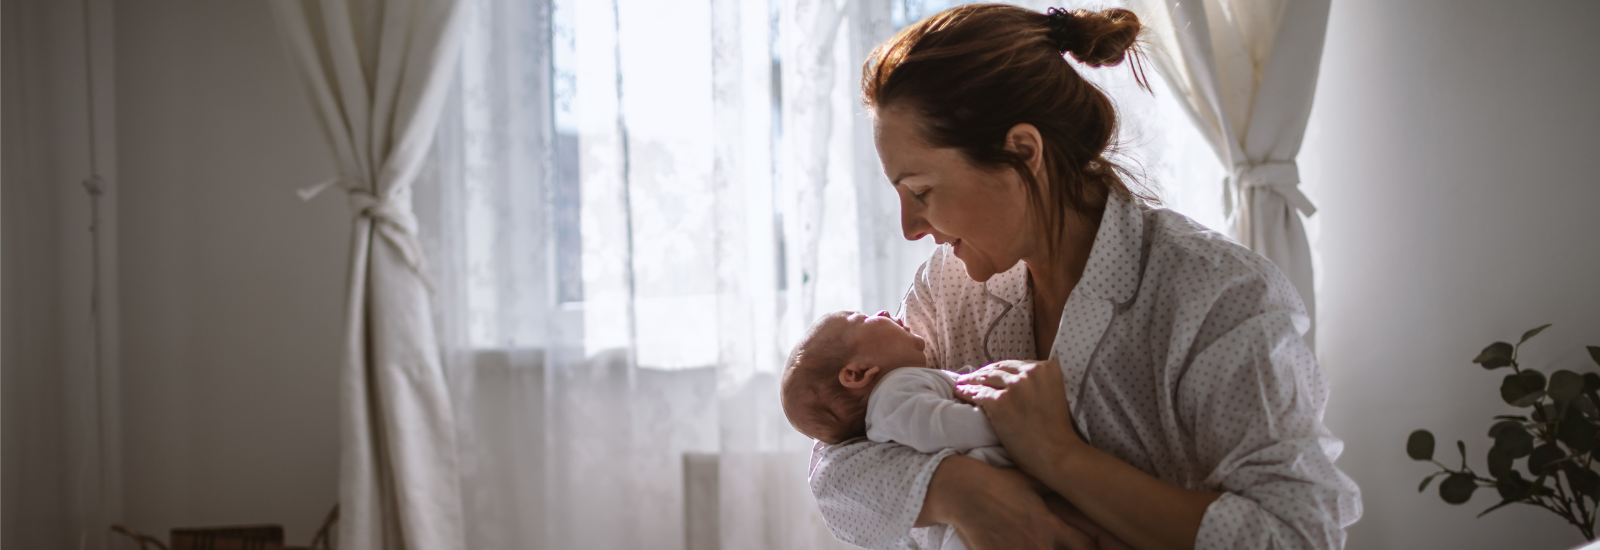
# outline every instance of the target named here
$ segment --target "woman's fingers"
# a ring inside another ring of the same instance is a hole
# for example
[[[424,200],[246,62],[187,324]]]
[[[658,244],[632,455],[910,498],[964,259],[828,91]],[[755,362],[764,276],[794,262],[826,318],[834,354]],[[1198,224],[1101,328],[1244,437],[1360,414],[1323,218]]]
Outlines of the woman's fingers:
[[[996,400],[1004,392],[1004,388],[996,388],[983,385],[971,384],[973,385],[964,385],[956,387],[956,394],[965,398],[964,400],[980,406],[988,402]]]
[[[971,550],[1052,550],[1067,548],[1075,550],[1093,548],[1093,540],[1081,531],[1070,527],[1054,516],[1031,486],[1028,476],[1014,469],[997,469],[967,457],[958,455],[946,459],[936,471],[929,487],[924,511],[937,510],[941,512],[925,518],[933,522],[950,524]]]
[[[973,385],[978,385],[985,386],[997,389],[1004,389],[1013,381],[1005,377],[1015,375],[998,371],[987,371],[981,370],[959,377],[957,381],[958,386]]]
[[[1007,372],[1013,374],[1019,374],[1028,368],[1029,362],[1017,360],[1006,360],[990,364],[984,367],[999,371]]]
[[[1051,527],[1054,531],[1053,535],[1055,539],[1054,544],[1055,548],[1067,550],[1099,550],[1096,541],[1083,532],[1056,519]]]
[[[1024,375],[1039,364],[1048,363],[1054,364],[1048,361],[1035,363],[1035,362],[1015,360],[1007,360],[986,365],[967,374],[962,375],[961,379],[978,378],[1009,375],[1015,376]]]
[[[990,364],[957,378],[957,384],[962,385],[981,385],[999,389],[1004,389],[1026,378],[1029,371],[1034,368],[1034,363],[1025,361],[1009,360]]]

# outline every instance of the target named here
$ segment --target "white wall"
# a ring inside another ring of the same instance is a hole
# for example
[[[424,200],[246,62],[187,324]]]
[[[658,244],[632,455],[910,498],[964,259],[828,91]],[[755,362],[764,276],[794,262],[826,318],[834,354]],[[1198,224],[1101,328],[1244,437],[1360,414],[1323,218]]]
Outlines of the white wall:
[[[284,523],[291,544],[305,544],[337,496],[337,375],[350,218],[343,198],[334,193],[303,204],[292,191],[334,174],[325,143],[277,36],[272,15],[266,2],[133,0],[116,3],[117,113],[122,189],[121,254],[126,521],[135,528],[163,533],[170,527],[246,523]]]
[[[3,3],[4,61],[3,205],[4,209],[3,372],[3,502],[4,546],[11,548],[66,548],[72,540],[95,546],[106,534],[105,524],[118,515],[116,422],[97,426],[96,399],[105,398],[107,417],[115,417],[116,333],[114,323],[101,326],[107,359],[101,363],[108,388],[96,388],[89,301],[91,263],[90,200],[80,182],[91,174],[85,64],[84,7],[89,5],[97,37],[109,30],[109,3],[7,1]],[[112,186],[101,210],[104,309],[109,320],[116,316],[114,235],[116,231],[114,127],[110,116],[98,118],[98,170]],[[110,40],[95,39],[96,72],[109,73],[111,54]],[[95,100],[103,115],[112,102],[113,82],[96,82]]]
[[[1492,489],[1481,490],[1464,506],[1445,505],[1433,490],[1419,496],[1415,487],[1431,469],[1407,458],[1402,447],[1410,430],[1428,427],[1438,436],[1444,463],[1455,463],[1454,440],[1466,440],[1470,465],[1483,473],[1491,416],[1515,412],[1498,399],[1502,371],[1489,373],[1469,362],[1483,346],[1497,340],[1514,340],[1525,330],[1547,322],[1555,325],[1527,346],[1524,367],[1600,372],[1583,351],[1583,345],[1600,345],[1600,103],[1599,3],[1588,0],[1505,2],[1441,0],[1338,0],[1333,5],[1315,108],[1301,158],[1306,190],[1319,207],[1313,223],[1313,246],[1319,255],[1319,355],[1335,386],[1326,422],[1348,444],[1341,465],[1363,489],[1366,514],[1350,532],[1350,548],[1565,548],[1581,541],[1577,531],[1547,511],[1526,506],[1508,507],[1477,520],[1472,517],[1500,500]]]
[[[85,176],[86,158],[83,142],[65,135],[74,121],[82,128],[82,113],[53,101],[55,88],[82,90],[81,68],[76,78],[43,59],[82,59],[82,51],[64,40],[52,40],[38,28],[73,16],[43,6],[22,6],[12,1],[4,4],[4,128],[3,221],[4,285],[3,430],[4,438],[3,473],[4,547],[64,547],[70,532],[65,511],[69,505],[68,482],[72,469],[63,436],[70,426],[58,404],[66,397],[63,340],[63,270],[83,267],[63,264],[63,260],[76,259],[85,250],[67,237],[57,220],[78,213],[73,202],[82,203],[82,193],[71,193],[74,180]]]

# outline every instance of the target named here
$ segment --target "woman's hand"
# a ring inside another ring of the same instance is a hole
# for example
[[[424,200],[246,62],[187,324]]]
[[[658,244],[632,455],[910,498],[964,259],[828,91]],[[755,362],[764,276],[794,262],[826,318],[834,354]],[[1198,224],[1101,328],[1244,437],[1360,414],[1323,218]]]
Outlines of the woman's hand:
[[[931,479],[917,526],[928,526],[941,523],[951,525],[970,550],[1028,549],[1049,550],[1059,549],[1086,550],[1097,548],[1095,539],[1059,519],[1035,490],[1031,478],[1014,469],[998,469],[966,456],[954,455],[943,460]]]
[[[1108,530],[1099,525],[1061,496],[1051,493],[1043,497],[1047,507],[1058,518],[1068,525],[1080,531],[1093,541],[1099,550],[1134,550],[1130,545],[1118,538]]]
[[[1070,410],[1065,394],[1063,377],[1059,364],[1054,361],[1030,361],[1008,360],[987,365],[958,379],[957,393],[982,409],[988,417],[1003,446],[1022,470],[1034,473],[1045,472],[1051,462],[1063,458],[1084,444],[1074,429]]]
[[[1086,444],[1074,430],[1060,366],[1052,361],[1005,361],[991,364],[958,379],[957,392],[965,395],[986,412],[1002,444],[1022,471],[1042,482],[1078,509],[1082,515],[1104,529],[1096,537],[1102,546],[1115,547],[1121,540],[1140,548],[1192,548],[1207,509],[1222,493],[1190,490],[1169,484]]]

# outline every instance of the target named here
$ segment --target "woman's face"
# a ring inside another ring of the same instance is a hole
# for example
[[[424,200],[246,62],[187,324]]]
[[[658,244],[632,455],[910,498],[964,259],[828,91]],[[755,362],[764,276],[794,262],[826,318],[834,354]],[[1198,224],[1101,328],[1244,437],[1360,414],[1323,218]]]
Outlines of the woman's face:
[[[951,244],[955,255],[964,262],[969,278],[981,282],[1009,269],[1025,256],[1031,245],[1026,183],[1013,169],[990,171],[974,167],[957,149],[929,147],[917,134],[918,122],[915,111],[891,106],[877,111],[875,122],[875,142],[885,173],[899,195],[903,232],[906,239],[914,241],[931,234],[937,244]]]

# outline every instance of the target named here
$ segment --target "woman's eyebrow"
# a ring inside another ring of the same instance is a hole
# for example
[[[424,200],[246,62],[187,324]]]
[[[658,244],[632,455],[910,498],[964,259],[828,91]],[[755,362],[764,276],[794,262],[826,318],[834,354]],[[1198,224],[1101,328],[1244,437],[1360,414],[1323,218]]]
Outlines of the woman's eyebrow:
[[[919,174],[915,172],[903,172],[894,177],[891,181],[891,185],[899,185],[903,179],[909,177],[914,176]]]

